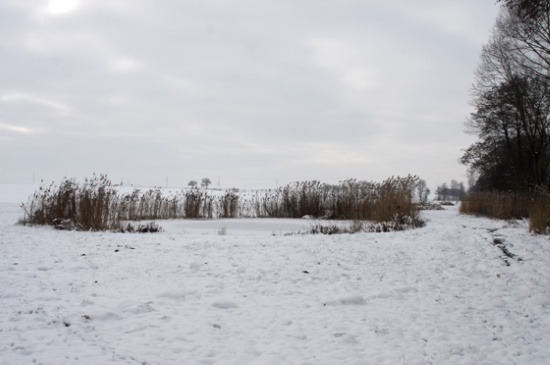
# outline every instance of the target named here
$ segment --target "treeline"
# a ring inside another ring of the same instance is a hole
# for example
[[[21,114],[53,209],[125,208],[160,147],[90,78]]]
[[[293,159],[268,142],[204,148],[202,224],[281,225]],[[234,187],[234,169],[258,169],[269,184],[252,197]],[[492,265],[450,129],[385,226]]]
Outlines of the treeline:
[[[522,195],[528,204],[534,206],[544,205],[550,192],[550,8],[548,0],[501,0],[502,10],[496,22],[491,39],[483,48],[480,63],[476,73],[476,82],[473,92],[473,104],[475,111],[471,115],[467,125],[471,132],[478,136],[478,141],[466,149],[461,159],[462,163],[468,166],[473,184],[471,188],[473,195],[467,196],[467,205],[471,205],[474,198],[480,198],[480,193],[496,194],[500,197],[509,193],[512,200]],[[544,217],[530,217],[537,209],[529,208],[529,217],[542,223],[532,231],[541,232],[550,232],[550,206],[546,205]],[[486,212],[494,211],[490,206],[479,210]]]
[[[56,221],[83,230],[127,230],[127,222],[132,221],[188,218],[199,219],[249,217],[294,218],[310,217],[328,219],[364,220],[376,222],[385,222],[387,230],[398,230],[423,225],[417,207],[413,202],[413,196],[420,179],[414,176],[400,177],[392,177],[380,183],[354,180],[347,180],[335,185],[326,184],[315,181],[293,183],[278,189],[242,194],[235,188],[222,193],[193,188],[169,196],[160,188],[145,191],[135,190],[130,193],[120,193],[111,183],[105,174],[85,180],[82,185],[71,179],[67,179],[58,185],[43,186],[30,197],[28,202],[22,205],[25,213],[22,223],[45,225],[56,225]]]
[[[463,183],[461,181],[460,183],[455,180],[452,180],[449,186],[445,183],[438,186],[435,193],[435,200],[440,201],[460,201],[465,194],[466,190]]]

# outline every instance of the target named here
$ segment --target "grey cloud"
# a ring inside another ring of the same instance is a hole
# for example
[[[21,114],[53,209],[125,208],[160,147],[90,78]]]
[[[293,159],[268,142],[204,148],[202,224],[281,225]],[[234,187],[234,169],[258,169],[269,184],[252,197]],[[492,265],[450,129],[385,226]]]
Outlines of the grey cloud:
[[[168,174],[180,182],[205,175],[236,176],[248,176],[247,180],[266,181],[311,178],[334,180],[350,177],[388,176],[407,169],[425,171],[427,179],[461,179],[464,169],[456,164],[456,153],[445,152],[446,160],[434,159],[431,168],[399,158],[406,154],[412,161],[426,159],[425,145],[435,156],[442,143],[460,150],[465,139],[457,137],[467,112],[468,91],[481,44],[493,20],[497,9],[477,1],[424,1],[413,3],[397,0],[383,2],[281,1],[274,2],[242,1],[155,1],[79,1],[76,10],[54,17],[32,2],[5,1],[0,7],[0,54],[3,66],[0,72],[0,125],[30,129],[30,133],[0,127],[0,135],[8,142],[10,155],[26,156],[16,160],[3,156],[0,160],[5,172],[0,181],[20,180],[38,165],[45,175],[86,174],[85,168],[102,169],[113,174],[148,184]],[[49,163],[74,150],[61,166]],[[16,101],[1,98],[18,93],[30,97]],[[454,165],[448,170],[453,176],[442,176],[443,164]],[[461,20],[471,18],[472,22],[460,27]],[[41,154],[41,163],[32,157]],[[387,153],[392,148],[400,153]]]

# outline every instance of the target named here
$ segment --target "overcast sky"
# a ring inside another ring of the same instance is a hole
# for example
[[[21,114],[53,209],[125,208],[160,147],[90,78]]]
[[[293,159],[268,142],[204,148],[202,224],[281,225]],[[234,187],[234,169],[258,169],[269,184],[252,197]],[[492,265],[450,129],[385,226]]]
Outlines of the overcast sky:
[[[465,168],[456,161],[476,137],[464,133],[464,122],[471,111],[469,94],[482,45],[487,41],[499,8],[492,0],[387,0],[383,1],[281,0],[156,0],[1,0],[0,9],[0,183],[23,183],[59,180],[66,176],[81,179],[94,173],[107,173],[114,182],[150,185],[186,186],[189,180],[209,177],[215,185],[245,187],[272,187],[293,181],[318,180],[331,183],[350,178],[380,181],[393,175],[417,174],[433,188],[452,179],[466,181]]]

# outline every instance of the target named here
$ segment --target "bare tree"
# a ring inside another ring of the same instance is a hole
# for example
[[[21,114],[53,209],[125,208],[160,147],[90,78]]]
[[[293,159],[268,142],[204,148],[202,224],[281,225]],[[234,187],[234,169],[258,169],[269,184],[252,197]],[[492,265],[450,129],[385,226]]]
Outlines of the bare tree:
[[[436,192],[436,200],[443,201],[456,201],[460,200],[465,193],[464,183],[459,183],[455,180],[451,180],[450,188],[446,183],[444,183],[437,187]]]
[[[416,187],[416,192],[418,200],[423,203],[426,203],[428,199],[429,193],[430,195],[430,190],[427,186],[426,181],[422,179],[420,179],[417,184]]]
[[[549,17],[526,21],[512,12],[504,12],[497,21],[492,38],[482,51],[481,62],[476,74],[476,83],[473,94],[473,105],[476,110],[471,116],[468,123],[470,130],[481,139],[466,149],[461,161],[470,167],[470,171],[478,176],[473,189],[529,190],[536,186],[547,185],[550,181],[550,40]]]
[[[197,182],[196,180],[190,180],[187,185],[191,187],[192,188],[196,187],[198,183]]]
[[[550,6],[548,0],[497,0],[497,2],[503,3],[505,7],[511,11],[527,20],[533,20],[542,17],[547,14]]]
[[[549,19],[550,13],[547,12],[546,17],[539,17],[530,20],[526,20],[512,12],[508,12],[497,20],[496,29],[511,45],[511,51],[510,55],[514,63],[515,68],[523,73],[547,79],[550,74],[550,24]]]
[[[211,180],[208,178],[203,178],[201,181],[201,186],[207,189],[210,184],[211,184]]]

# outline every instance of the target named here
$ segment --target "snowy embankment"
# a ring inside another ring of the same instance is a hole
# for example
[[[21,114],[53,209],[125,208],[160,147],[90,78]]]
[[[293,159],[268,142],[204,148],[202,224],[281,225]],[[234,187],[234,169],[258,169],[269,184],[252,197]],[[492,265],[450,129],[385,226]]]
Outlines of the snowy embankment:
[[[425,228],[401,232],[327,236],[313,235],[281,235],[283,228],[266,227],[244,233],[228,225],[226,235],[219,235],[216,226],[186,228],[184,221],[160,222],[166,231],[158,234],[129,234],[57,231],[47,227],[26,227],[13,225],[21,214],[17,203],[0,203],[0,287],[0,363],[5,364],[310,364],[546,364],[550,356],[550,241],[547,237],[528,236],[525,222],[514,223],[461,216],[454,209],[422,213],[430,220]],[[501,248],[493,244],[497,239],[514,258],[507,257]]]

